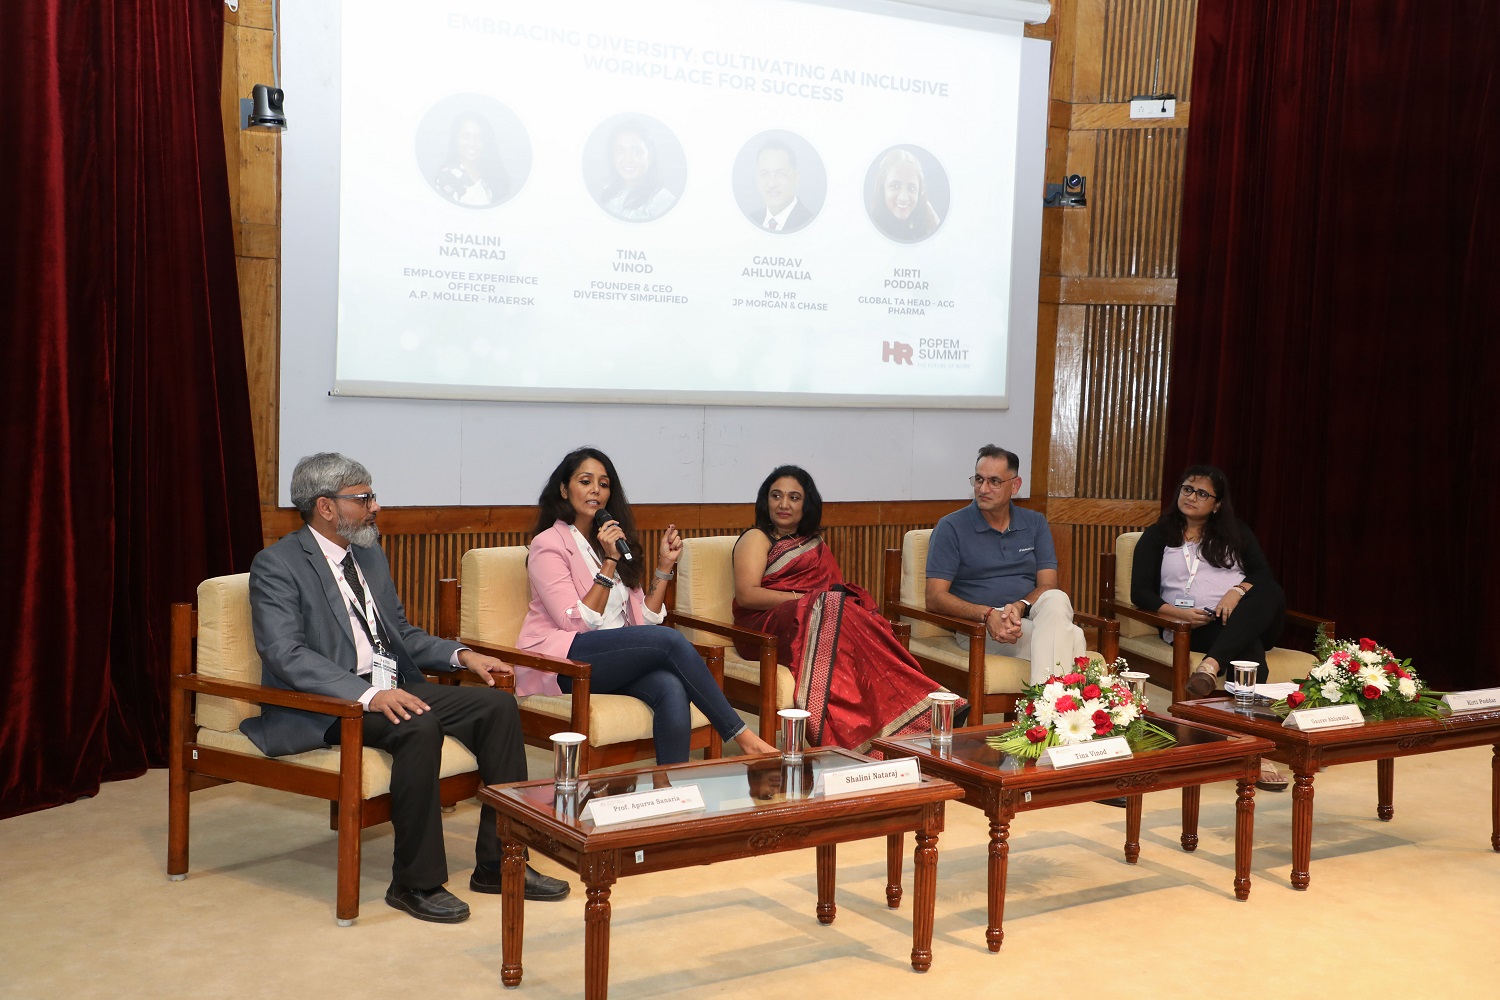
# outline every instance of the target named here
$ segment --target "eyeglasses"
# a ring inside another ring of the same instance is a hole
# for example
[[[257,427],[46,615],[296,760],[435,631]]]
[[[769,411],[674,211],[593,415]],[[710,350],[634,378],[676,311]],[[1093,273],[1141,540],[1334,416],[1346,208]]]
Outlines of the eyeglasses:
[[[1007,483],[1017,478],[1017,476],[1012,476],[1007,478],[991,477],[986,477],[977,475],[973,475],[967,479],[976,489],[986,484],[993,489],[998,489]]]
[[[329,495],[329,499],[342,500],[346,500],[358,502],[363,506],[368,509],[370,505],[376,502],[377,495],[374,491],[369,493],[353,494],[339,494]]]
[[[1180,495],[1185,498],[1195,496],[1200,499],[1209,500],[1215,500],[1220,499],[1216,495],[1201,489],[1196,488],[1188,484],[1183,484],[1180,488]]]

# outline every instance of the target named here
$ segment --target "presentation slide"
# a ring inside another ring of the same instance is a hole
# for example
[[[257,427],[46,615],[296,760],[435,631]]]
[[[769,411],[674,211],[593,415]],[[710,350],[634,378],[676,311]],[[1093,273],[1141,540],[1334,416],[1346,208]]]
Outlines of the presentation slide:
[[[1019,398],[1008,367],[1023,40],[1019,22],[995,21],[985,28],[786,0],[656,0],[650,3],[367,0],[344,8],[338,31],[339,147],[337,296],[335,395],[558,402],[999,409]]]

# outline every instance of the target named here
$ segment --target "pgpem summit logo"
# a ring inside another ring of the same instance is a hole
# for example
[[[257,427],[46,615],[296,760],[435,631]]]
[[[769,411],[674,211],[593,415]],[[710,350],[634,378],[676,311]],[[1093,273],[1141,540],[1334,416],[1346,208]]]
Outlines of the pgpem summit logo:
[[[935,368],[966,368],[970,366],[969,356],[970,351],[959,338],[920,338],[916,346],[900,341],[882,341],[882,362],[916,367]]]

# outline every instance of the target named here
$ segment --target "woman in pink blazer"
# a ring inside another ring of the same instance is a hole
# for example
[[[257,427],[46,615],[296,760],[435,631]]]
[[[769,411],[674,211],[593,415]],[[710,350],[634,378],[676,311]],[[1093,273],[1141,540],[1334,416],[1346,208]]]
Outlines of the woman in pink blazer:
[[[658,763],[678,763],[689,759],[690,704],[699,707],[724,740],[736,742],[744,753],[775,752],[734,712],[693,646],[676,630],[662,626],[665,593],[683,544],[674,525],[664,532],[649,593],[642,591],[641,547],[628,500],[610,459],[597,449],[581,448],[568,454],[550,476],[538,500],[539,511],[528,558],[528,574],[532,598],[516,644],[521,649],[590,663],[592,692],[629,695],[644,701],[654,712],[653,732]],[[517,694],[569,692],[570,678],[517,667]],[[623,559],[625,545],[635,558]]]

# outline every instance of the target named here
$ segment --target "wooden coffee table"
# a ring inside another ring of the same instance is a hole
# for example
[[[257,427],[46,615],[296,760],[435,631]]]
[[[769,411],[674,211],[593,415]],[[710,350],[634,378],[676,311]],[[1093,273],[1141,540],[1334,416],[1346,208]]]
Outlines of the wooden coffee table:
[[[482,788],[479,797],[496,809],[502,852],[502,983],[515,988],[522,980],[524,847],[541,852],[579,874],[585,885],[585,997],[596,1000],[607,997],[611,885],[626,876],[812,847],[816,847],[817,919],[824,924],[833,923],[836,843],[885,835],[898,853],[905,830],[916,834],[912,967],[925,972],[931,965],[938,835],[944,827],[944,802],[962,796],[958,786],[925,775],[919,784],[829,797],[811,795],[819,772],[868,762],[868,758],[840,749],[809,750],[799,764],[787,764],[777,755],[735,758],[584,777],[572,794],[557,793],[551,780]],[[600,827],[578,815],[586,803],[596,797],[689,784],[698,786],[707,807],[703,811]],[[900,895],[899,868],[896,888],[887,890],[888,905],[897,905]]]
[[[990,747],[985,738],[1007,729],[1004,724],[956,730],[951,747],[935,748],[928,737],[900,740],[878,740],[873,744],[888,757],[916,757],[924,773],[944,778],[964,789],[964,802],[982,809],[990,820],[987,946],[998,953],[1004,937],[1002,925],[1008,868],[1010,825],[1016,813],[1122,795],[1127,796],[1125,860],[1132,865],[1139,859],[1142,793],[1182,787],[1182,849],[1196,850],[1201,783],[1232,779],[1237,781],[1234,894],[1239,901],[1249,898],[1255,784],[1261,754],[1270,750],[1270,741],[1150,714],[1151,719],[1178,739],[1177,745],[1163,750],[1138,753],[1131,757],[1062,769],[1010,757]],[[899,837],[888,849],[888,880],[899,886],[901,857]]]
[[[1393,816],[1394,758],[1492,744],[1492,849],[1500,852],[1500,712],[1475,712],[1438,719],[1419,717],[1366,723],[1361,726],[1307,733],[1283,727],[1282,720],[1267,705],[1239,710],[1229,698],[1214,698],[1178,703],[1171,707],[1172,714],[1262,738],[1275,744],[1267,755],[1290,766],[1293,772],[1292,803],[1292,887],[1303,891],[1309,886],[1313,814],[1313,786],[1315,774],[1326,765],[1377,760],[1377,818],[1388,822]]]

